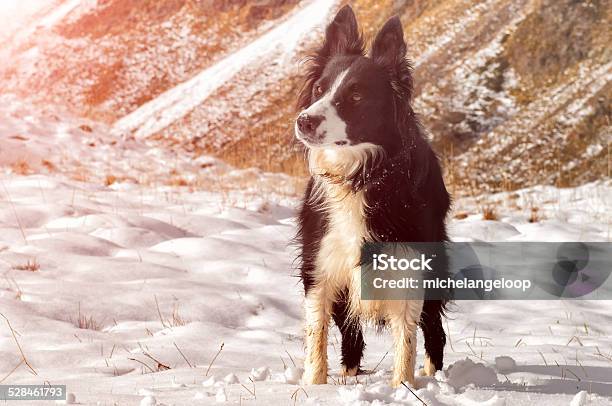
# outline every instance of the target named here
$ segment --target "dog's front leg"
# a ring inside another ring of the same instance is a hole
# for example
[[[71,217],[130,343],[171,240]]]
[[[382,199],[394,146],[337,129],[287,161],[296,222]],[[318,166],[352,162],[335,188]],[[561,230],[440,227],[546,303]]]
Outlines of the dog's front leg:
[[[404,381],[414,387],[415,383],[414,373],[416,357],[416,331],[417,325],[413,318],[407,313],[403,315],[398,315],[390,319],[394,342],[394,370],[392,384],[393,387],[399,387]]]
[[[303,380],[305,384],[323,384],[327,383],[327,373],[328,369],[327,358],[327,341],[329,325],[331,314],[331,307],[332,301],[328,298],[323,289],[314,289],[307,294],[305,307],[306,317],[306,353],[305,368]]]

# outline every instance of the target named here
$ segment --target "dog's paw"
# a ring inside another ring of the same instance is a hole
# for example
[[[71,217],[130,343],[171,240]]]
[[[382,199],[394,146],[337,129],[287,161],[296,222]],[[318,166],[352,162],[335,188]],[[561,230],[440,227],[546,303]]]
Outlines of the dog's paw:
[[[428,356],[426,356],[425,359],[423,368],[419,370],[419,376],[434,376],[436,372],[436,369],[434,365]]]
[[[357,376],[358,372],[358,367],[347,368],[347,367],[343,365],[340,372],[341,376],[346,377],[353,376]]]
[[[391,386],[395,388],[402,386],[402,382],[407,385],[413,388],[415,387],[415,380],[414,376],[400,377],[394,376],[391,383]]]
[[[317,374],[310,374],[304,373],[303,377],[302,378],[303,384],[313,385],[322,384],[326,384],[327,382],[327,376],[328,375],[319,373]]]
[[[304,373],[302,377],[302,382],[305,384],[327,384],[327,371],[323,368],[313,368],[306,364]]]

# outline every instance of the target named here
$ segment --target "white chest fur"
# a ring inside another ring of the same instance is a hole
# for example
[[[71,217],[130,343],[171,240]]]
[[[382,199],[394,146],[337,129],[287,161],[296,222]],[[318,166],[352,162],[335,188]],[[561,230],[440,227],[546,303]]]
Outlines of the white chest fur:
[[[313,192],[313,199],[328,216],[328,225],[325,236],[321,240],[316,262],[316,281],[325,300],[333,302],[336,298],[338,293],[348,288],[349,292],[349,308],[350,316],[361,316],[365,319],[376,319],[390,311],[402,311],[397,307],[402,301],[364,301],[360,300],[361,284],[360,256],[363,243],[371,240],[365,220],[366,201],[363,191],[353,191],[348,184],[333,182],[321,174],[329,175],[343,179],[353,176],[364,167],[365,160],[376,160],[382,153],[379,147],[368,143],[334,150],[312,149],[309,154],[309,164],[311,173],[315,176],[316,183]]]
[[[321,198],[322,210],[325,210],[328,216],[328,222],[327,231],[321,242],[317,260],[317,279],[323,283],[334,293],[349,287],[352,283],[359,266],[362,244],[368,237],[364,214],[364,199],[363,192],[353,192],[346,186],[323,181],[319,186],[323,188]]]
[[[387,320],[394,335],[395,350],[393,386],[399,386],[404,380],[414,384],[414,375],[416,343],[416,328],[421,312],[423,304],[422,300],[360,300],[361,282],[360,257],[363,243],[370,239],[365,218],[366,202],[362,191],[355,192],[345,183],[334,183],[321,174],[343,177],[354,173],[356,166],[352,158],[367,156],[363,153],[353,153],[320,152],[315,152],[310,155],[310,167],[316,182],[311,198],[328,217],[327,229],[321,241],[316,259],[315,286],[307,296],[305,306],[307,355],[305,361],[304,381],[308,383],[325,383],[327,379],[327,340],[330,320],[332,313],[332,304],[337,298],[338,293],[346,289],[349,291],[349,318],[356,320]]]

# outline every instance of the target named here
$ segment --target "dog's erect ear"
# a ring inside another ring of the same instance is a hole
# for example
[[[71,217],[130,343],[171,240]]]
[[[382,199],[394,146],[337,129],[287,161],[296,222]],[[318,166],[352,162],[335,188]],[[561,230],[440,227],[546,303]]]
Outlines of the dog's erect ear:
[[[399,68],[405,63],[406,49],[406,43],[404,42],[402,25],[398,16],[394,16],[388,20],[378,33],[374,41],[372,48],[371,56],[374,61],[379,64],[393,70]]]
[[[353,55],[359,55],[364,53],[364,43],[359,31],[355,15],[352,9],[349,5],[345,5],[338,12],[334,19],[327,27],[324,43],[318,53],[321,56],[327,57],[344,54]]]
[[[328,25],[323,45],[309,58],[310,63],[307,69],[304,85],[300,91],[298,98],[297,106],[300,111],[310,105],[312,101],[312,89],[314,84],[321,76],[326,64],[332,56],[339,55],[364,55],[364,42],[359,32],[355,15],[350,6],[346,5],[340,9],[332,22]]]
[[[374,62],[384,67],[390,73],[390,84],[396,96],[395,114],[397,123],[403,122],[408,117],[412,117],[414,113],[410,104],[413,92],[412,69],[409,62],[406,58],[406,54],[407,48],[404,39],[402,26],[398,16],[394,16],[388,20],[378,33],[372,46],[371,56]]]

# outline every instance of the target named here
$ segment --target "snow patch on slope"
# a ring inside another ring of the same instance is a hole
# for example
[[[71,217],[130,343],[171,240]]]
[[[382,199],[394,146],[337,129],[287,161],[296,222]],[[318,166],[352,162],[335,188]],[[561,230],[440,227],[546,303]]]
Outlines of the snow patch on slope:
[[[280,48],[288,52],[297,46],[298,41],[326,19],[335,2],[327,0],[315,0],[302,9],[296,12],[285,21],[243,48],[203,71],[191,79],[167,91],[116,122],[113,128],[114,133],[124,133],[133,132],[138,137],[147,137],[165,128],[172,123],[188,114],[224,83],[229,80],[244,67]]]

